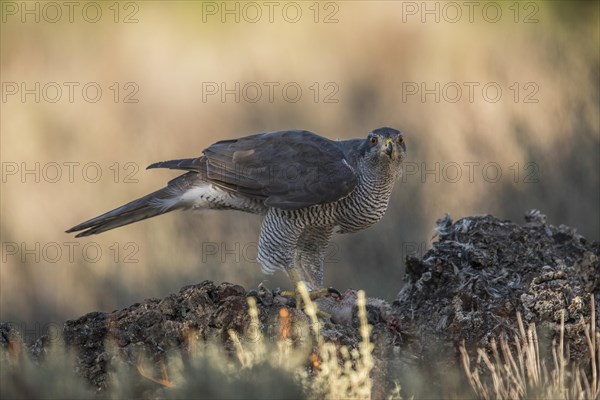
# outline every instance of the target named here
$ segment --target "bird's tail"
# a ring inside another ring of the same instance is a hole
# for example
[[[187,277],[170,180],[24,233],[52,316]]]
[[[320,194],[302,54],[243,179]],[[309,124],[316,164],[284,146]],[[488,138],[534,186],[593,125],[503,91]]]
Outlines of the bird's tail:
[[[192,184],[197,174],[192,171],[170,181],[168,186],[135,200],[115,209],[70,228],[65,232],[69,233],[81,231],[75,237],[81,237],[93,235],[159,215],[181,208],[185,208],[185,203],[180,200],[182,193],[189,189]]]

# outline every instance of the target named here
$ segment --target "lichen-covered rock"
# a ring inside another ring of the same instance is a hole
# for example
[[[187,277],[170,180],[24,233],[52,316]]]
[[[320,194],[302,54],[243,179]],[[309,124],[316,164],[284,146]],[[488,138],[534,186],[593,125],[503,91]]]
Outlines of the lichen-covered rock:
[[[511,339],[517,330],[516,313],[521,312],[525,323],[535,323],[543,336],[549,339],[558,332],[563,312],[567,340],[570,346],[571,358],[582,361],[590,356],[583,332],[584,324],[590,322],[590,293],[595,296],[596,314],[600,314],[600,246],[598,242],[590,243],[573,229],[563,225],[555,226],[546,223],[546,217],[535,210],[526,214],[526,224],[520,225],[488,215],[464,218],[453,223],[448,215],[437,222],[438,239],[422,258],[408,257],[406,261],[406,284],[399,293],[393,307],[403,327],[414,336],[417,343],[413,350],[426,360],[436,361],[453,359],[457,346],[464,340],[468,348],[488,347],[491,339],[507,333]],[[434,346],[424,346],[425,343],[438,343]],[[551,341],[547,339],[543,345],[550,345]]]
[[[172,294],[163,299],[149,299],[121,310],[110,313],[93,312],[75,320],[67,321],[63,329],[63,336],[66,344],[77,349],[79,368],[82,375],[96,387],[103,389],[106,385],[106,378],[113,355],[113,349],[105,349],[106,344],[111,343],[128,364],[135,366],[142,354],[156,361],[161,360],[169,348],[186,346],[188,333],[193,332],[202,339],[217,338],[222,341],[226,341],[228,337],[227,329],[233,329],[240,333],[249,319],[245,297],[245,290],[240,286],[226,283],[216,286],[211,282],[207,281],[200,284],[184,287],[176,294]]]
[[[165,360],[167,351],[174,349],[185,351],[191,335],[206,342],[221,343],[225,349],[233,353],[234,347],[229,334],[230,329],[235,331],[242,341],[253,341],[259,329],[264,339],[274,342],[280,339],[280,310],[285,307],[289,319],[291,340],[310,344],[312,333],[309,319],[302,311],[292,307],[289,300],[262,288],[256,293],[260,327],[252,327],[248,310],[247,293],[241,286],[225,283],[219,285],[206,281],[200,284],[187,286],[163,299],[149,299],[121,310],[110,313],[95,312],[65,323],[63,333],[65,344],[77,350],[78,370],[88,381],[101,390],[107,387],[107,376],[112,364],[123,360],[132,367],[136,366],[141,355],[153,361],[157,366]],[[357,326],[356,292],[348,291],[342,300],[322,299],[322,306],[333,312],[335,316],[342,315],[347,319],[339,323],[323,320],[319,323],[319,334],[326,340],[356,348],[361,339]],[[383,337],[385,342],[392,342],[392,336],[388,336],[385,321],[390,305],[378,299],[369,299],[367,305],[371,322],[382,324],[383,328],[373,334]]]
[[[13,362],[21,356],[23,346],[23,342],[20,333],[9,323],[0,322],[0,351],[0,363],[7,365]]]

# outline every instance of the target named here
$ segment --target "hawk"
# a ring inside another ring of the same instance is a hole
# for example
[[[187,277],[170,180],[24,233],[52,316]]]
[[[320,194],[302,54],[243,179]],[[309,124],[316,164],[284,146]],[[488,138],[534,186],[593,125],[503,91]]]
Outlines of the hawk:
[[[352,233],[367,228],[380,220],[386,211],[394,184],[401,172],[401,164],[405,157],[406,149],[402,133],[394,129],[386,127],[369,132],[366,138],[334,141],[308,131],[291,130],[257,134],[236,139],[219,141],[204,150],[201,157],[152,163],[148,168],[165,168],[188,171],[171,181],[163,188],[73,227],[65,232],[79,232],[76,237],[88,236],[179,209],[204,209],[235,210],[264,215],[258,246],[258,258],[264,273],[271,274],[278,269],[287,272],[294,285],[301,279],[311,291],[323,288],[323,265],[326,248],[333,233]]]

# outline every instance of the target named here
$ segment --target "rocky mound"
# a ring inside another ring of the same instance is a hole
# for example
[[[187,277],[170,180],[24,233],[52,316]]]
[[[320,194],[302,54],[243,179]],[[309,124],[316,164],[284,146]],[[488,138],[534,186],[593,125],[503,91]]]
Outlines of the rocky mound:
[[[433,395],[451,391],[461,393],[459,386],[464,385],[457,348],[462,341],[474,353],[476,347],[488,347],[491,339],[517,332],[516,313],[520,312],[525,323],[536,322],[543,345],[549,346],[559,330],[562,316],[571,358],[580,361],[589,360],[589,352],[583,332],[584,324],[590,321],[590,295],[595,296],[596,315],[600,315],[600,242],[590,243],[572,228],[547,224],[545,216],[533,211],[527,214],[524,226],[487,215],[464,218],[453,223],[448,215],[437,222],[438,239],[422,258],[407,257],[405,283],[392,305],[380,299],[368,299],[367,308],[374,345],[375,370],[383,377],[373,390],[389,387],[393,380],[407,381],[417,371],[430,379],[419,386],[408,384],[408,392]],[[63,336],[68,348],[76,350],[76,370],[100,391],[107,387],[107,376],[115,360],[123,361],[134,369],[142,353],[159,366],[168,351],[175,349],[186,352],[191,334],[203,341],[214,341],[232,352],[234,347],[228,332],[233,329],[244,340],[254,332],[248,312],[247,291],[238,285],[223,283],[219,285],[208,281],[187,287],[163,299],[149,299],[113,313],[94,312],[64,324]],[[355,348],[360,341],[355,291],[346,291],[340,299],[331,297],[319,301],[319,305],[329,316],[320,320],[320,333],[326,341]],[[285,298],[262,288],[255,294],[259,312],[260,329],[265,337],[275,339],[280,333],[280,314],[283,307],[294,324],[310,324],[308,318]],[[19,338],[8,324],[0,324],[0,346],[6,349],[18,347]],[[45,343],[43,339],[29,346],[36,358],[43,359]],[[291,340],[306,341],[308,335],[296,332]]]
[[[583,362],[589,361],[589,350],[584,333],[585,324],[590,322],[590,294],[595,297],[596,316],[600,314],[600,242],[590,243],[574,229],[564,225],[556,226],[547,224],[545,216],[536,211],[529,211],[525,217],[526,223],[522,225],[488,215],[463,218],[453,223],[448,215],[438,221],[436,231],[438,239],[422,258],[407,257],[405,283],[393,304],[393,313],[400,321],[404,333],[410,337],[410,352],[417,355],[423,363],[438,366],[433,370],[442,371],[458,363],[457,348],[464,340],[467,349],[489,348],[491,338],[498,339],[502,334],[512,339],[518,331],[516,313],[521,313],[524,323],[536,323],[542,351],[549,351],[553,338],[557,337],[564,311],[565,336],[569,346],[571,359]]]

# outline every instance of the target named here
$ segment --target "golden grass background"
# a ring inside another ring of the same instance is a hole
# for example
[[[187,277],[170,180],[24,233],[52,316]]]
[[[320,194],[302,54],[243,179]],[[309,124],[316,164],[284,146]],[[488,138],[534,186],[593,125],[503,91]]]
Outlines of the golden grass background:
[[[297,23],[288,23],[276,7],[272,24],[263,6],[263,18],[256,23],[203,15],[203,2],[137,2],[136,23],[123,23],[122,19],[134,9],[121,2],[118,24],[109,3],[99,3],[104,14],[98,23],[87,23],[76,9],[72,24],[65,15],[55,24],[2,13],[0,64],[4,95],[1,105],[1,153],[3,172],[1,206],[2,263],[0,273],[0,319],[35,330],[94,310],[109,311],[148,297],[159,297],[201,280],[229,281],[253,288],[265,278],[269,287],[288,285],[283,273],[265,277],[253,259],[261,218],[235,213],[171,214],[79,241],[63,230],[160,187],[177,172],[143,169],[151,162],[195,156],[214,141],[260,132],[293,128],[308,129],[331,138],[361,137],[376,127],[393,126],[405,132],[410,167],[420,169],[398,182],[386,217],[377,225],[356,235],[335,237],[326,271],[326,284],[340,288],[364,288],[368,295],[393,299],[401,285],[406,253],[429,246],[435,220],[448,211],[454,218],[486,212],[521,222],[524,210],[538,207],[552,223],[573,225],[590,240],[600,239],[599,202],[600,137],[598,2],[541,2],[526,10],[522,4],[517,23],[510,2],[494,2],[503,12],[497,23],[488,23],[476,7],[472,24],[463,5],[461,19],[454,23],[405,13],[408,2],[330,2],[333,6],[320,5],[319,23],[314,23],[313,2],[297,2],[303,14]],[[304,90],[298,103],[286,102],[277,88],[273,103],[265,95],[256,103],[211,95],[203,102],[202,84],[208,82],[245,83],[295,82]],[[57,103],[6,94],[7,82],[34,84],[60,83],[64,92]],[[456,102],[402,93],[411,82],[432,87],[455,82],[464,90],[461,100]],[[62,178],[54,183],[28,176],[5,174],[13,166],[32,168],[38,162],[41,170],[54,162],[61,165]],[[454,174],[421,177],[421,169],[433,167],[460,164],[463,176],[453,182]],[[94,81],[104,90],[101,100],[93,104],[82,99],[81,87]],[[480,169],[488,162],[501,166],[503,174],[496,184],[484,180]],[[500,101],[486,102],[479,90],[490,81],[503,89]],[[102,177],[92,184],[82,177],[82,165],[100,164]],[[97,262],[87,262],[81,250],[86,243],[103,250]],[[137,103],[122,103],[127,81],[138,85]],[[323,103],[327,81],[337,86],[336,103]],[[527,82],[537,85],[536,103],[524,103]],[[138,167],[135,183],[125,183],[126,162]],[[235,254],[206,255],[206,245],[233,250]],[[535,164],[537,182],[526,181],[526,162]],[[71,104],[64,81],[80,83]],[[464,82],[478,82],[472,103]],[[336,8],[337,23],[322,23],[324,16]],[[479,162],[471,182],[464,163]],[[65,162],[79,163],[70,183]],[[117,81],[122,89],[115,104],[110,86]],[[310,86],[317,81],[321,91],[316,103]],[[537,22],[525,23],[524,18],[534,9]],[[515,182],[512,166],[517,162],[521,172]],[[514,102],[514,82],[520,87],[519,101]],[[124,258],[134,249],[138,250],[130,264]],[[119,175],[116,183],[112,167],[117,162]],[[37,253],[23,256],[25,247]],[[63,254],[44,253],[59,249]]]

